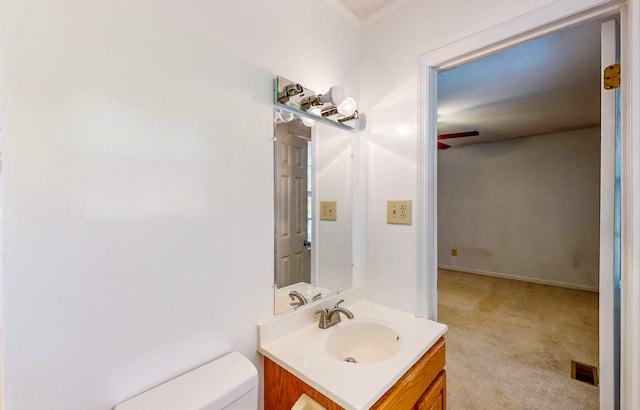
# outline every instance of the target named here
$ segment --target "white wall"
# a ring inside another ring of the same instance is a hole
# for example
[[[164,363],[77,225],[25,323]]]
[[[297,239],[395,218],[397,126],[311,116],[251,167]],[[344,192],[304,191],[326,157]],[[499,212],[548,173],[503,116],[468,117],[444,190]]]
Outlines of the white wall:
[[[318,262],[317,277],[317,286],[333,290],[342,290],[351,287],[352,283],[352,151],[352,133],[337,128],[321,124],[316,124],[313,137],[315,150],[313,167],[316,178],[313,190],[315,205],[318,210],[320,201],[336,201],[337,215],[336,221],[324,220],[316,219],[317,234],[315,238]]]
[[[450,269],[498,275],[508,275],[526,280],[596,290],[598,286],[599,247],[600,128],[585,129],[483,144],[471,145],[438,151],[438,264]],[[450,256],[452,247],[458,250],[458,256]]]
[[[187,2],[55,0],[0,1],[1,125],[3,170],[2,221],[3,404],[6,409],[104,409],[235,348],[258,364],[256,323],[273,316],[273,253],[272,80],[279,73],[318,91],[339,82],[357,98],[359,32],[322,1],[301,0],[241,2]]]
[[[424,1],[414,0],[395,10],[390,14],[364,27],[362,34],[362,62],[361,105],[368,116],[368,128],[362,138],[367,141],[369,190],[368,206],[367,293],[369,299],[415,313],[416,257],[415,214],[413,226],[389,225],[385,223],[387,199],[416,199],[417,99],[417,62],[420,55],[467,36],[529,12],[552,2],[552,0],[525,0],[516,2],[507,0],[469,1],[463,0],[441,1]]]

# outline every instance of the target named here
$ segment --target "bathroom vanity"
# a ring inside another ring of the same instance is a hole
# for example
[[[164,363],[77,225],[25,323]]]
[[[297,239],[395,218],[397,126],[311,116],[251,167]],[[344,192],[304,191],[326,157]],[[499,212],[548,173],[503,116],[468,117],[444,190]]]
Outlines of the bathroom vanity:
[[[341,322],[327,329],[318,328],[318,309],[330,308],[339,301],[339,297],[332,297],[321,303],[262,324],[259,328],[260,339],[259,352],[264,355],[265,409],[289,409],[304,392],[326,409],[432,409],[445,408],[445,347],[444,334],[447,329],[446,325],[425,319],[358,298],[358,289],[345,295],[345,305],[354,317],[353,321],[343,317]]]
[[[444,338],[440,338],[432,348],[426,353],[388,390],[375,403],[370,409],[433,409],[442,410],[446,409],[446,374],[444,369],[445,361],[445,343]],[[271,360],[265,357],[264,362],[264,371],[265,389],[264,396],[265,410],[276,409],[290,409],[302,394],[306,394],[328,410],[344,409],[333,401]]]

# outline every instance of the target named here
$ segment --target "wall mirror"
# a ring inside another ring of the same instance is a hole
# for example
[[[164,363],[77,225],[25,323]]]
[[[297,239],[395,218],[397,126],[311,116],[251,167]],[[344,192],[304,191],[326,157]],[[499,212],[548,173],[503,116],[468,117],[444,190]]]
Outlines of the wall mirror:
[[[274,314],[278,314],[308,303],[312,303],[338,291],[352,287],[352,147],[353,133],[341,127],[320,121],[313,116],[276,108],[274,112],[274,189],[275,211],[275,244],[274,249],[275,283]]]

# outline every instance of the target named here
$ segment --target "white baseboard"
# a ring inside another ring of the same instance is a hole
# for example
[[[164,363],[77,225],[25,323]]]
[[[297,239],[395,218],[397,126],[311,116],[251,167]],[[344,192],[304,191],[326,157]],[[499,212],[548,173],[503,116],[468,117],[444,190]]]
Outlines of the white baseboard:
[[[475,269],[444,265],[438,265],[438,269],[442,269],[456,271],[481,275],[521,281],[539,284],[554,286],[573,289],[595,292],[600,290],[596,287],[588,286],[550,280],[522,276],[510,274],[487,271]]]

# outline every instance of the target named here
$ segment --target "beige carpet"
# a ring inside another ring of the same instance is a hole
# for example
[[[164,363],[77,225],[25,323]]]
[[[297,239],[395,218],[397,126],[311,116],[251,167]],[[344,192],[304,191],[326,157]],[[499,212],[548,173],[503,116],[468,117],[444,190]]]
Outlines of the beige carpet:
[[[571,378],[571,360],[598,366],[598,293],[561,288],[450,271],[440,270],[438,290],[439,304],[439,320],[450,327],[446,335],[447,351],[447,409],[598,409],[598,388]]]

